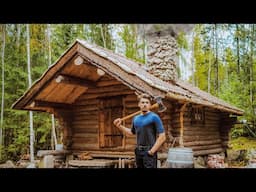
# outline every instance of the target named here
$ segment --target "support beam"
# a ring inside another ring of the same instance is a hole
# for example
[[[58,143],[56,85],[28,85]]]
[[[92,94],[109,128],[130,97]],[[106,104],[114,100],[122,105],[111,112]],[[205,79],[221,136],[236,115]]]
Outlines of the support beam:
[[[30,104],[30,107],[46,107],[59,108],[63,108],[68,109],[66,108],[71,108],[72,106],[71,104],[61,103],[52,102],[44,101],[43,101],[36,100],[34,101]]]
[[[55,80],[57,84],[58,83],[69,84],[76,85],[84,87],[92,88],[96,87],[96,83],[93,81],[88,80],[76,77],[69,76],[65,75],[58,75]]]
[[[97,73],[100,77],[101,76],[105,75],[105,72],[99,68],[97,68]]]
[[[79,56],[74,60],[74,64],[77,65],[81,65],[84,61],[84,59],[80,56]]]
[[[180,147],[184,147],[183,137],[184,127],[184,122],[183,121],[184,119],[183,114],[184,116],[184,111],[186,107],[186,106],[188,103],[187,102],[183,104],[180,110],[180,136],[179,143]]]

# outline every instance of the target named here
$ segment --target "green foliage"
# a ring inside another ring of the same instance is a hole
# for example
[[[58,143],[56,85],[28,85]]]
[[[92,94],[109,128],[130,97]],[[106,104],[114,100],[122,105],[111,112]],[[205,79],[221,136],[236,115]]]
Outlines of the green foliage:
[[[144,54],[145,42],[140,42],[138,37],[137,30],[137,25],[133,24],[134,25],[124,25],[121,31],[118,33],[122,39],[124,44],[125,50],[125,56],[128,58],[133,59],[138,62],[143,63],[145,62],[145,58],[143,54]]]
[[[215,25],[209,24],[196,25],[193,43],[194,71],[195,85],[206,92],[210,87],[210,92],[231,104],[245,110],[245,115],[241,117],[256,124],[256,98],[255,94],[256,90],[256,64],[254,43],[256,30],[253,24],[219,24]],[[4,99],[5,103],[3,132],[4,136],[4,146],[2,146],[2,159],[18,159],[21,154],[25,153],[29,153],[29,136],[28,111],[11,110],[12,104],[28,90],[27,65],[26,28],[24,24],[7,24],[6,29],[5,66],[5,92]],[[122,54],[141,63],[145,63],[145,40],[140,38],[137,32],[137,26],[129,24],[116,25],[110,24],[51,24],[51,37],[52,59],[53,62],[61,56],[77,38],[82,38],[90,42],[116,51],[117,45],[120,45]],[[31,24],[30,29],[32,82],[37,80],[48,67],[48,44],[46,36],[47,24]],[[51,140],[51,119],[49,114],[39,113],[34,113],[35,149],[50,149]],[[246,130],[242,127],[236,126],[231,132],[232,137],[239,137],[247,134]],[[185,49],[189,47],[184,33],[177,36],[177,41],[180,48]],[[157,31],[159,26],[155,25]]]
[[[189,46],[188,47],[188,42],[184,32],[180,32],[182,33],[179,33],[177,37],[177,41],[179,48],[181,48],[187,50]]]
[[[244,150],[255,149],[256,147],[256,139],[254,138],[243,137],[239,137],[235,139],[232,139],[229,143],[230,148],[232,148],[234,150]]]

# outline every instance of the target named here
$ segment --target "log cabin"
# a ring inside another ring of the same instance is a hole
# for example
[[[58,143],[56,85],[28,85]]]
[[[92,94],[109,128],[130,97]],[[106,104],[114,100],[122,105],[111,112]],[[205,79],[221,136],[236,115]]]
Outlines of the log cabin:
[[[230,130],[236,122],[236,117],[243,114],[243,110],[231,105],[224,101],[185,82],[178,79],[167,82],[151,74],[143,65],[116,53],[96,45],[90,44],[83,40],[77,39],[63,55],[53,64],[42,75],[12,106],[13,109],[39,111],[54,114],[55,118],[57,119],[63,133],[62,142],[65,150],[69,151],[73,154],[89,153],[93,158],[118,159],[119,165],[124,167],[122,160],[124,159],[129,160],[134,158],[134,149],[136,146],[136,141],[135,137],[126,137],[112,124],[115,118],[124,116],[140,110],[137,104],[137,94],[146,93],[153,97],[160,96],[167,110],[162,113],[158,113],[162,119],[167,137],[166,141],[159,151],[159,158],[165,158],[169,148],[176,146],[182,146],[192,148],[194,156],[213,154],[223,152],[227,149]],[[124,122],[125,127],[131,127],[132,118]],[[177,138],[175,143],[172,142],[171,137]]]

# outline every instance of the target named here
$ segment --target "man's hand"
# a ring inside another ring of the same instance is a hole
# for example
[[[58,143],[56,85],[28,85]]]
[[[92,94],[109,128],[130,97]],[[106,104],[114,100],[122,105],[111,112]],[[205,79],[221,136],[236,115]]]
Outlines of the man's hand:
[[[116,127],[120,128],[120,126],[122,122],[123,121],[119,118],[118,118],[113,121],[113,122]]]
[[[150,156],[154,156],[154,153],[150,150],[149,149],[148,153]]]

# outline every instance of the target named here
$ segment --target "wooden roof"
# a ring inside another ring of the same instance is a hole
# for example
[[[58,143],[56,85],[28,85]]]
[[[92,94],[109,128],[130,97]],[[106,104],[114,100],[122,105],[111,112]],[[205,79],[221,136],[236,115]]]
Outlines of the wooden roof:
[[[164,98],[177,100],[180,102],[188,102],[213,108],[228,112],[232,114],[241,115],[243,114],[243,110],[231,105],[224,101],[187,83],[178,80],[175,82],[166,82],[158,78],[147,72],[145,68],[140,64],[119,54],[95,45],[90,44],[82,40],[76,40],[74,44],[52,65],[48,69],[13,105],[13,109],[34,110],[47,111],[50,105],[52,107],[62,106],[66,108],[71,106],[72,103],[91,86],[95,87],[99,86],[97,81],[102,77],[97,72],[98,68],[102,70],[107,74],[113,77],[138,93],[145,92],[153,96],[160,96]],[[79,62],[83,57],[83,62],[81,65]]]

